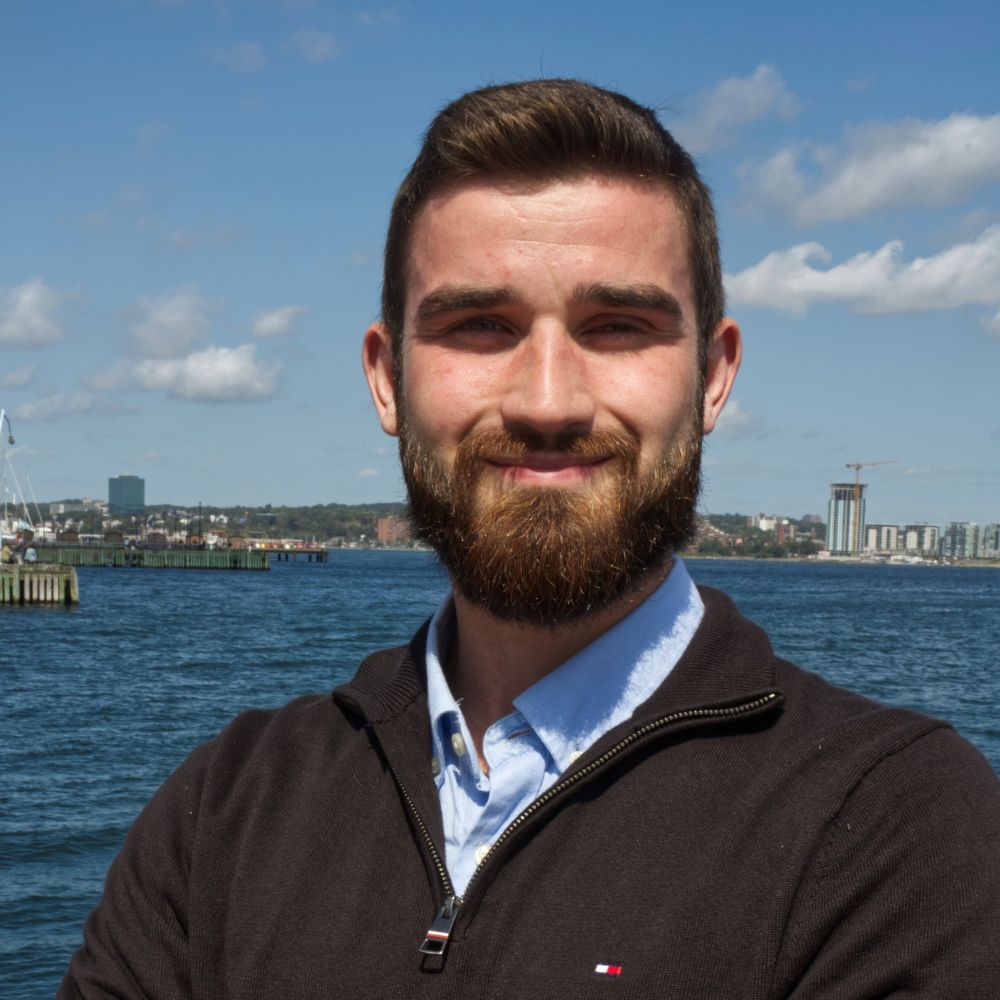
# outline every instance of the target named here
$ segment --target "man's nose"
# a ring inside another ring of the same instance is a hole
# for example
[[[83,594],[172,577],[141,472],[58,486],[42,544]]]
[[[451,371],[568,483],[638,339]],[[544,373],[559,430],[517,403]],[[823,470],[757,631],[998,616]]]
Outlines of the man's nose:
[[[509,381],[501,403],[501,414],[507,428],[549,435],[590,432],[595,416],[595,401],[587,379],[586,362],[579,345],[561,323],[537,323],[520,344],[510,360]]]

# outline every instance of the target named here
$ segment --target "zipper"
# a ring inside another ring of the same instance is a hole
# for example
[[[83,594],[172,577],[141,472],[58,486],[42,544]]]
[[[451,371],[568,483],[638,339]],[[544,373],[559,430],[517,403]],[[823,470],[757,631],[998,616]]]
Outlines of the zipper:
[[[711,720],[736,717],[754,712],[776,702],[780,697],[777,692],[769,692],[750,701],[724,708],[698,708],[679,711],[659,718],[642,726],[610,748],[586,766],[557,782],[536,799],[509,824],[480,861],[470,877],[468,885],[472,885],[483,868],[499,847],[519,828],[537,812],[554,798],[607,764],[610,760],[639,741],[665,727],[684,721],[696,719]],[[445,864],[419,813],[394,768],[389,763],[389,768],[431,858],[445,893],[445,899],[418,949],[424,955],[443,956],[464,899],[456,895]]]

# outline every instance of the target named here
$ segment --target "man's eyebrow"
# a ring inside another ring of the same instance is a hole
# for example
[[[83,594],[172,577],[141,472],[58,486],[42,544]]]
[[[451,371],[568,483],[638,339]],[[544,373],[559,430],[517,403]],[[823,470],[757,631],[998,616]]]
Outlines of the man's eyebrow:
[[[428,294],[419,304],[416,311],[417,322],[423,322],[444,314],[469,309],[487,309],[512,303],[516,298],[514,291],[507,287],[446,286]]]
[[[654,284],[626,284],[592,283],[579,285],[574,290],[573,299],[579,303],[593,303],[609,308],[628,308],[660,312],[676,320],[683,320],[683,310],[679,301],[675,296]]]

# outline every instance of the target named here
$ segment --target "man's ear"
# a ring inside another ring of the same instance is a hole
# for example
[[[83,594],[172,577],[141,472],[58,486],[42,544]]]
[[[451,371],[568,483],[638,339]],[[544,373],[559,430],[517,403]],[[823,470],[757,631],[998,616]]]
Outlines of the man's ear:
[[[374,323],[366,332],[363,344],[362,361],[365,374],[382,429],[388,434],[396,436],[398,432],[395,383],[393,373],[393,353],[391,339],[387,328],[383,322]]]
[[[739,326],[731,317],[724,317],[717,326],[708,345],[703,416],[703,433],[708,434],[714,428],[728,398],[742,358],[742,344]]]

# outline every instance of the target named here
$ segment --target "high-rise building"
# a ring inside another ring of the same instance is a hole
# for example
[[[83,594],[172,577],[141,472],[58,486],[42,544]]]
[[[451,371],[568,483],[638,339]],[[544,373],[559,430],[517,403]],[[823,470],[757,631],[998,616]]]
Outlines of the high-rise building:
[[[979,549],[978,554],[980,558],[989,559],[1000,559],[1000,523],[991,523],[983,526],[979,537]]]
[[[120,475],[108,479],[108,505],[110,514],[139,515],[144,514],[145,510],[144,490],[145,486],[144,479],[133,475]]]
[[[906,554],[928,556],[938,556],[940,546],[940,530],[937,526],[925,523],[905,524],[902,530],[902,547]]]
[[[899,539],[899,526],[892,524],[867,524],[865,528],[865,536],[864,551],[881,554],[892,553],[897,551]]]
[[[840,483],[832,483],[830,487],[827,524],[827,547],[832,555],[845,555],[861,553],[865,536],[865,491],[868,484]],[[855,504],[855,492],[857,488],[859,501]]]
[[[941,555],[946,558],[965,559],[971,559],[977,557],[979,528],[978,523],[970,522],[951,522],[946,525],[944,531],[941,542]]]

